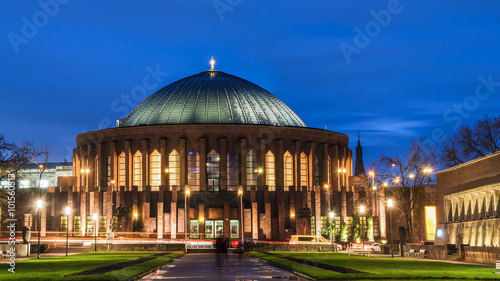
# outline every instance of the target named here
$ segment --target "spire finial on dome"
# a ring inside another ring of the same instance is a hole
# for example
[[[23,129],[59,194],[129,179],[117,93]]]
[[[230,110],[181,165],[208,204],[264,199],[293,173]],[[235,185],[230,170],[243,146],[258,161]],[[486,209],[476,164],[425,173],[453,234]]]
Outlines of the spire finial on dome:
[[[212,55],[212,57],[209,63],[210,63],[211,67],[211,70],[214,70],[214,67],[216,62],[213,57]]]

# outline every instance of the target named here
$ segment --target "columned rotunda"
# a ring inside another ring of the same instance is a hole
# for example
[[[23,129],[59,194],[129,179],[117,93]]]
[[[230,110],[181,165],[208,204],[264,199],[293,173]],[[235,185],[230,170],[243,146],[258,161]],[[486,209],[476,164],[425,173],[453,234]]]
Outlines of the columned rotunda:
[[[184,78],[161,89],[142,102],[125,118],[117,121],[116,128],[83,133],[76,137],[77,146],[74,150],[73,167],[77,183],[75,187],[57,190],[62,205],[69,204],[74,210],[67,223],[71,231],[84,235],[93,235],[92,215],[98,214],[101,234],[136,232],[149,233],[157,238],[184,238],[185,234],[195,238],[214,238],[220,234],[233,238],[254,238],[272,240],[285,240],[292,234],[318,234],[329,212],[334,211],[338,221],[347,221],[348,214],[353,212],[348,197],[352,198],[347,179],[352,175],[352,152],[348,147],[348,136],[340,133],[310,128],[284,103],[266,90],[244,79],[212,69]]]

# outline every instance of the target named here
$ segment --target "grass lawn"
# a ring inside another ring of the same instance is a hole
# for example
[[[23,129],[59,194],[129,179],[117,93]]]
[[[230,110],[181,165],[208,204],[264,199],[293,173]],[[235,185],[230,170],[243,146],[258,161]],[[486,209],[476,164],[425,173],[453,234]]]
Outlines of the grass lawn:
[[[155,255],[161,252],[99,252],[97,253],[90,253],[51,258],[32,259],[16,262],[15,274],[6,270],[11,267],[7,264],[0,264],[0,280],[4,281],[11,280],[97,280],[101,281],[110,280],[126,280],[139,275],[151,269],[169,262],[174,258],[182,256],[184,252],[173,252],[166,255]],[[148,257],[152,257],[153,259],[127,267],[102,274],[96,274],[64,277],[68,275],[119,263],[126,262]]]
[[[406,280],[410,279],[433,280],[500,280],[500,274],[493,274],[494,267],[489,267],[470,265],[456,264],[408,259],[367,257],[354,255],[349,256],[341,253],[279,252],[271,252],[273,255],[255,252],[250,252],[250,255],[267,261],[280,267],[299,272],[314,278],[322,280],[328,279],[347,280]],[[344,274],[307,265],[282,258],[287,257],[310,260],[311,261],[328,265],[353,269],[365,273],[360,273]]]

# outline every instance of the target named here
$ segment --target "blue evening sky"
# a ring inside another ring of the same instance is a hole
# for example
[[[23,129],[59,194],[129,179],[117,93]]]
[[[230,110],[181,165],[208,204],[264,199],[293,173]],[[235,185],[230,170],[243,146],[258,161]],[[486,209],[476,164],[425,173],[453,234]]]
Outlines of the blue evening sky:
[[[0,13],[0,134],[15,142],[29,141],[50,148],[53,161],[70,160],[77,134],[112,124],[141,101],[136,97],[124,102],[121,95],[129,95],[143,85],[143,79],[153,68],[169,74],[159,75],[155,89],[147,89],[147,97],[158,89],[181,78],[209,68],[208,61],[213,55],[217,62],[216,69],[244,78],[261,86],[280,98],[300,116],[309,127],[325,128],[347,134],[351,137],[351,149],[355,148],[357,129],[361,130],[366,167],[382,153],[392,155],[403,154],[413,138],[453,133],[458,124],[471,123],[487,114],[497,117],[500,105],[500,1],[355,1],[252,1],[248,0],[184,1],[91,1],[43,0],[38,1],[3,1]]]

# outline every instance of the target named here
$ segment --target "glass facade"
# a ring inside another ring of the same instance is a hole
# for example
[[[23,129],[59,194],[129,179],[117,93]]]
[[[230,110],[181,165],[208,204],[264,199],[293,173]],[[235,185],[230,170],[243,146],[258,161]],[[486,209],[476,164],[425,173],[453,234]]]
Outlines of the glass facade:
[[[307,156],[302,151],[300,158],[300,186],[308,186],[307,182],[308,178],[308,171]]]
[[[293,184],[293,158],[291,154],[287,151],[284,155],[283,159],[284,161],[284,191],[289,191],[289,187],[294,185]]]
[[[239,185],[239,167],[238,156],[236,152],[232,150],[228,153],[227,158],[227,187],[229,191],[236,191]]]
[[[219,191],[219,180],[220,170],[219,165],[220,159],[219,155],[215,150],[211,150],[207,157],[207,191]]]
[[[246,180],[247,190],[250,191],[250,186],[257,186],[258,184],[258,174],[257,157],[254,151],[250,149],[247,153],[246,158]]]
[[[154,191],[158,191],[161,184],[161,157],[160,153],[156,150],[154,150],[150,157],[150,180],[151,190]]]
[[[272,152],[270,150],[266,155],[266,159],[265,163],[266,171],[265,169],[266,175],[266,185],[268,186],[268,190],[271,191],[275,191],[275,158]]]
[[[135,155],[133,157],[133,185],[139,187],[139,190],[141,190],[143,185],[142,176],[143,169],[142,168],[143,163],[142,162],[142,155],[140,151],[137,151]]]
[[[171,189],[174,186],[180,186],[180,154],[175,150],[173,150],[169,155],[169,184]]]
[[[200,160],[199,153],[193,150],[194,151],[189,152],[188,155],[188,184],[191,188],[192,191],[199,191],[200,181]]]
[[[126,186],[126,177],[125,158],[125,153],[123,152],[119,155],[118,160],[118,177],[119,181],[118,182],[118,186]]]

